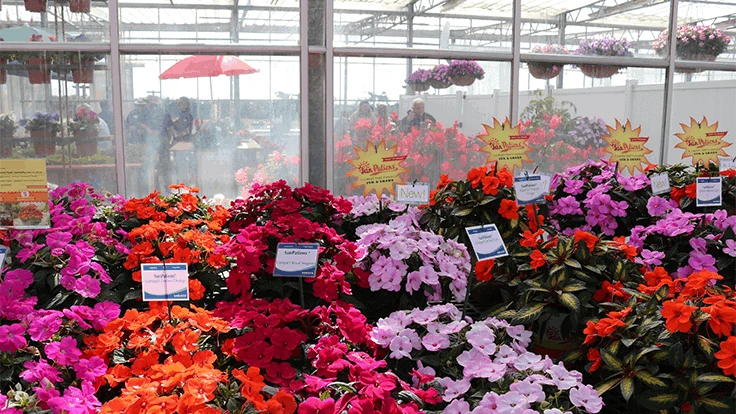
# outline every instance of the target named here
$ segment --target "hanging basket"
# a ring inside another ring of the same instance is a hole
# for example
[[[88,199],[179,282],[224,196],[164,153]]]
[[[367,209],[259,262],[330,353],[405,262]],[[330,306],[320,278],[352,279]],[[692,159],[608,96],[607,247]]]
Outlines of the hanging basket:
[[[30,84],[49,84],[51,80],[51,73],[49,66],[51,61],[41,58],[30,58],[27,60],[27,64],[33,66],[27,69]]]
[[[442,81],[431,79],[428,82],[431,87],[437,89],[445,89],[451,86],[451,82],[447,81]]]
[[[91,8],[91,0],[70,0],[69,7],[71,12],[82,13],[89,13]]]
[[[528,63],[528,69],[531,76],[537,79],[547,80],[552,79],[558,76],[562,71],[563,65],[556,65],[558,64],[551,65],[536,63]]]
[[[680,59],[690,61],[702,61],[711,62],[716,60],[717,56],[718,55],[699,53],[677,52],[677,57]],[[679,73],[688,74],[699,73],[704,71],[704,69],[676,69],[675,72]]]
[[[8,158],[12,156],[12,152],[13,148],[12,143],[12,137],[0,137],[0,158]]]
[[[2,85],[6,84],[7,78],[7,73],[6,69],[2,68],[0,68],[0,85]],[[8,63],[6,59],[0,59],[0,65],[5,65]]]
[[[73,82],[77,84],[84,83],[93,83],[94,79],[94,68],[93,66],[95,62],[93,59],[88,60],[84,60],[80,63],[76,61],[76,56],[73,56],[70,61],[70,64],[76,69],[72,69],[72,74]]]
[[[40,157],[45,157],[56,154],[56,135],[51,135],[44,131],[31,131],[30,134],[31,138],[33,138],[33,144],[34,150],[36,155]]]
[[[25,7],[27,11],[32,12],[46,12],[47,10],[47,0],[25,0]]]
[[[580,65],[580,69],[583,74],[589,77],[598,79],[605,78],[609,78],[618,73],[622,67],[618,66],[602,65]]]
[[[453,76],[451,79],[452,83],[457,86],[468,86],[472,85],[475,81],[476,77],[472,75],[462,75],[458,76]]]
[[[98,151],[98,131],[76,131],[74,135],[77,152],[79,156],[90,156],[95,155]]]
[[[408,85],[413,89],[413,91],[416,93],[424,92],[428,90],[430,86],[428,82],[424,82],[426,83],[416,83]]]

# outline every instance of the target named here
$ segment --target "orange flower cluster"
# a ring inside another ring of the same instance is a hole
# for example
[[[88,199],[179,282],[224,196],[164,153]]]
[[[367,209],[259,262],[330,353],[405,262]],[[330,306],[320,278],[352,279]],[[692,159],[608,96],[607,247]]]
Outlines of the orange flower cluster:
[[[240,390],[243,397],[252,404],[256,411],[274,414],[291,414],[296,412],[297,406],[296,402],[293,396],[285,391],[278,391],[270,400],[266,401],[262,391],[265,386],[264,377],[260,375],[260,370],[255,367],[251,367],[244,371],[237,369],[233,369],[232,375],[242,383]]]
[[[627,325],[623,320],[625,318],[631,313],[631,307],[627,307],[619,311],[613,311],[606,314],[607,317],[601,319],[596,322],[590,321],[586,321],[586,327],[583,332],[586,336],[583,344],[587,345],[593,342],[597,337],[604,338],[608,337],[615,332],[617,327],[622,327]]]
[[[85,353],[90,356],[95,355],[117,363],[110,368],[104,378],[113,390],[122,385],[119,396],[104,404],[100,413],[189,413],[206,414],[223,412],[207,405],[215,398],[215,392],[219,383],[228,382],[227,374],[213,367],[218,357],[213,351],[202,347],[207,338],[219,342],[219,336],[230,329],[227,323],[213,316],[211,312],[193,306],[189,309],[174,305],[169,312],[164,303],[153,302],[149,311],[143,312],[128,310],[123,317],[109,323],[101,335],[85,338],[86,348]],[[134,355],[121,362],[121,355]]]
[[[481,185],[483,192],[487,195],[497,195],[500,188],[507,187],[511,187],[513,184],[513,177],[505,167],[500,171],[496,172],[496,168],[495,164],[489,167],[483,166],[471,169],[467,175],[467,179],[470,181],[473,188],[477,188]],[[518,204],[516,208],[518,209]]]

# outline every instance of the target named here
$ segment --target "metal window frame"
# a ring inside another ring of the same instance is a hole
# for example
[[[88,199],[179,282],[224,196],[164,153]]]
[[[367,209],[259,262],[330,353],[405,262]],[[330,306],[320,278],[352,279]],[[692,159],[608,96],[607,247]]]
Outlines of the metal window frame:
[[[250,45],[241,43],[216,45],[200,44],[171,44],[121,43],[118,0],[108,0],[110,43],[64,43],[2,42],[1,49],[23,52],[86,52],[109,54],[112,89],[111,103],[113,108],[115,141],[116,174],[117,192],[127,196],[123,121],[122,56],[127,55],[157,55],[214,54],[281,56],[298,56],[300,60],[300,146],[301,158],[300,177],[303,183],[309,179],[310,152],[309,125],[310,119],[309,104],[309,51],[324,53],[326,64],[324,68],[326,105],[323,119],[313,119],[312,122],[325,122],[326,144],[326,158],[327,187],[332,189],[334,176],[334,70],[337,58],[357,57],[378,58],[473,59],[487,61],[508,62],[512,64],[510,95],[510,119],[517,120],[519,113],[518,105],[520,92],[519,79],[522,62],[552,62],[566,64],[603,64],[633,67],[666,69],[663,103],[664,102],[659,163],[667,162],[668,145],[674,97],[674,74],[677,69],[702,69],[716,71],[736,71],[736,62],[728,61],[705,62],[695,61],[680,61],[676,59],[676,34],[679,0],[670,0],[669,31],[670,54],[664,58],[623,58],[565,55],[555,56],[521,52],[522,24],[522,0],[508,0],[513,4],[512,29],[512,45],[510,51],[496,52],[468,50],[409,48],[363,47],[334,47],[334,0],[324,0],[326,13],[325,26],[326,43],[324,47],[309,47],[308,42],[309,21],[307,0],[300,0],[299,15],[299,43],[295,46]],[[440,13],[426,13],[427,17],[443,17]]]

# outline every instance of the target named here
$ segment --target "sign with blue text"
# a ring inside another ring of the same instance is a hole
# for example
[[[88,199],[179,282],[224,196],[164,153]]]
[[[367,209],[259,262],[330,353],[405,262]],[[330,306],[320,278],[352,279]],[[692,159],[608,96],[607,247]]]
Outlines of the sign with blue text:
[[[5,246],[0,246],[0,271],[3,269],[6,256],[8,252],[9,248]]]
[[[465,228],[471,242],[478,261],[493,259],[508,256],[508,252],[501,236],[497,228],[494,224],[485,225]]]
[[[696,183],[696,207],[716,207],[722,205],[722,177],[698,177]]]
[[[316,275],[319,250],[319,244],[315,243],[278,243],[277,255],[273,275],[284,277],[313,277]]]
[[[521,206],[529,204],[542,203],[545,201],[544,196],[549,192],[549,181],[544,179],[541,175],[525,175],[514,178],[514,188],[518,204]]]
[[[143,301],[185,301],[189,300],[189,284],[188,265],[185,263],[174,263],[170,264],[141,264],[141,273],[143,296]]]

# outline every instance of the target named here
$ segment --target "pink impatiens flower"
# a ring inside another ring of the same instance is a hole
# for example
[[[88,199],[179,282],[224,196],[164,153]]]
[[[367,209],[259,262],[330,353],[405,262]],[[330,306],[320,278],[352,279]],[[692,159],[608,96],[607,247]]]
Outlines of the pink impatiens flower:
[[[332,398],[328,398],[324,400],[320,400],[319,398],[315,397],[310,397],[299,405],[298,414],[333,414],[335,409],[335,402]]]
[[[12,353],[21,348],[27,347],[27,341],[24,335],[26,330],[22,324],[17,323],[9,326],[0,326],[0,352]]]
[[[47,357],[62,365],[70,365],[78,361],[82,354],[80,350],[78,349],[76,340],[70,337],[65,337],[59,342],[52,342],[43,347]]]

